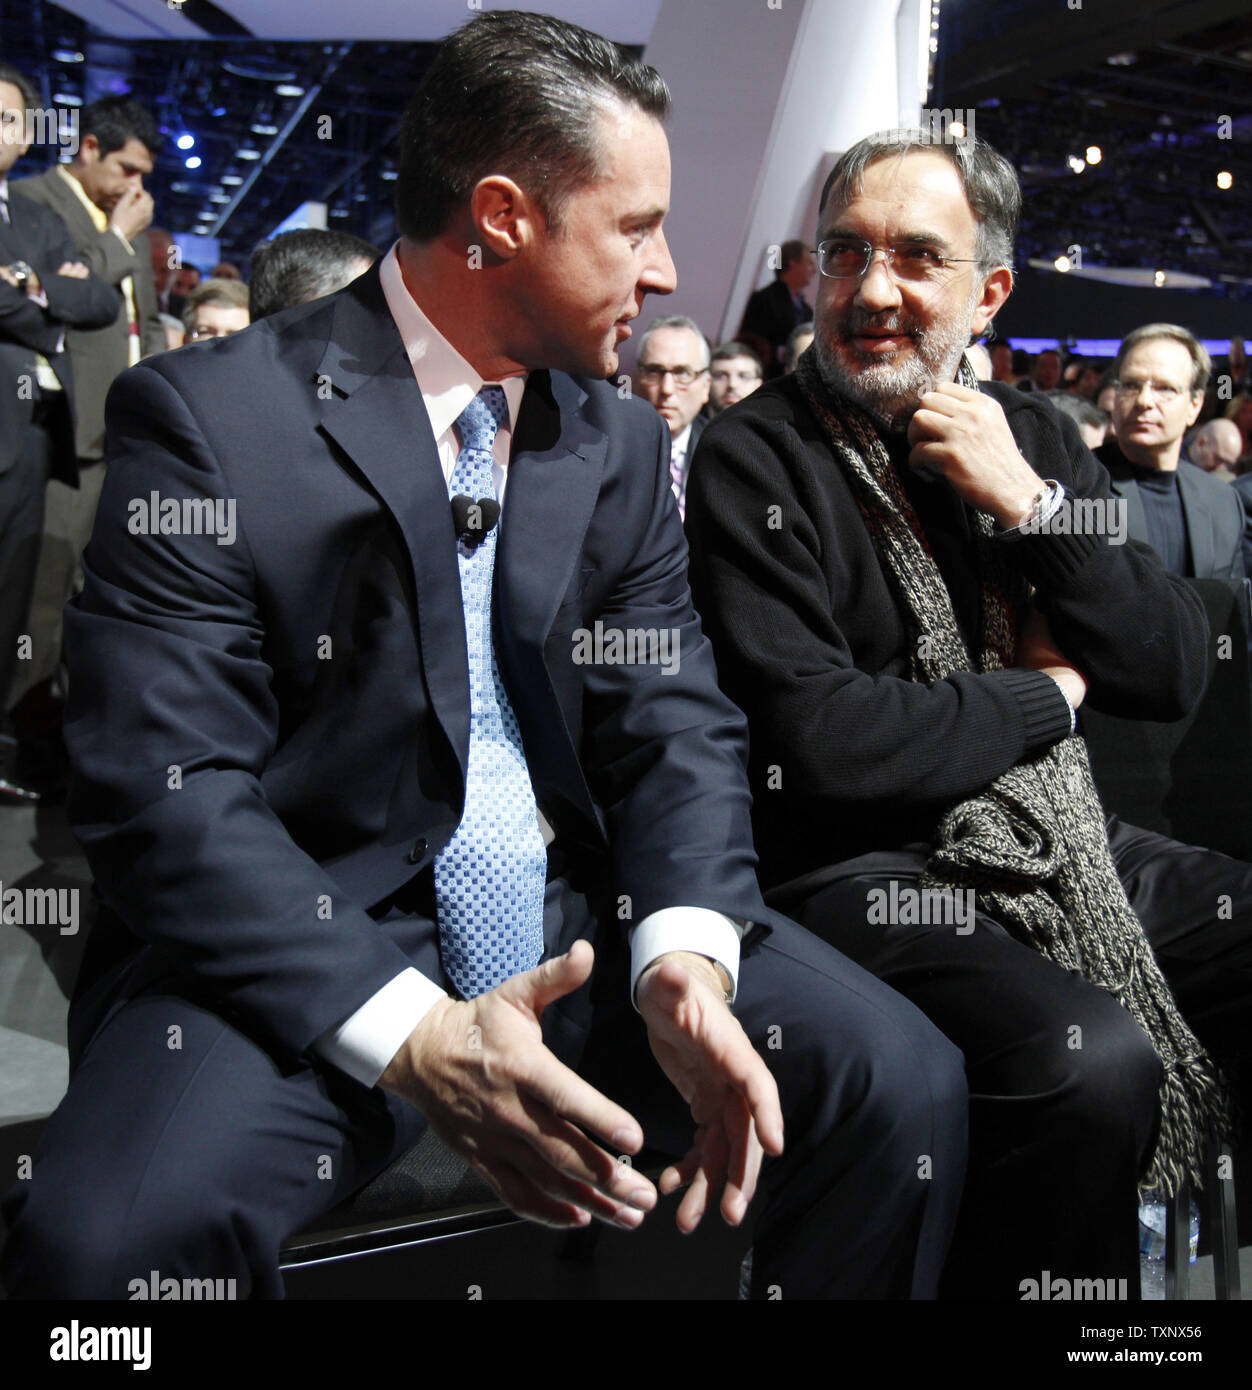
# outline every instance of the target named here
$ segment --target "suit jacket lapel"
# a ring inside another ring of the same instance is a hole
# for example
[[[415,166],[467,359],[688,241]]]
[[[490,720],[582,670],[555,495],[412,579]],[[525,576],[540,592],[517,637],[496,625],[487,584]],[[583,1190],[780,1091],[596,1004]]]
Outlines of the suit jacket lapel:
[[[1146,517],[1138,486],[1133,480],[1113,478],[1110,480],[1113,493],[1125,500],[1127,505],[1127,530],[1129,538],[1148,544]]]
[[[555,794],[573,801],[593,825],[597,819],[586,793],[578,755],[572,744],[544,657],[544,643],[582,554],[584,540],[598,496],[607,447],[605,436],[578,413],[586,395],[574,380],[564,375],[538,371],[530,375],[514,435],[495,566],[494,595],[497,619],[497,653],[523,732],[544,740],[543,758],[529,758],[541,806]]]
[[[469,725],[469,673],[455,538],[447,491],[432,430],[408,356],[385,301],[376,267],[338,299],[330,337],[314,381],[317,387],[329,386],[335,395],[321,415],[320,426],[347,454],[394,516],[409,552],[414,576],[421,659],[434,710],[464,770],[468,759]]]
[[[1204,497],[1199,480],[1190,470],[1192,465],[1180,462],[1178,470],[1179,492],[1191,555],[1193,575],[1210,578],[1215,573],[1217,551],[1214,533],[1215,518]]]

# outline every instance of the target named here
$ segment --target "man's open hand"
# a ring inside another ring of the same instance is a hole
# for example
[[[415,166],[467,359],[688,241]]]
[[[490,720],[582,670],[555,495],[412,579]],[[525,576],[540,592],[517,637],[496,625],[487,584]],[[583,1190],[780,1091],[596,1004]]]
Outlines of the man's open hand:
[[[429,1011],[394,1057],[378,1083],[418,1107],[438,1135],[488,1181],[508,1206],[520,1215],[553,1227],[584,1227],[593,1216],[631,1230],[658,1201],[654,1185],[616,1156],[637,1153],[643,1146],[643,1132],[633,1117],[562,1064],[543,1043],[539,1019],[549,1003],[581,987],[590,976],[595,955],[589,943],[578,940],[566,955],[554,958],[469,1001],[442,1001]],[[612,1147],[609,1153],[587,1136],[597,1135]]]
[[[660,1189],[666,1194],[690,1183],[676,1217],[680,1230],[689,1233],[699,1224],[711,1195],[724,1185],[719,1208],[728,1224],[739,1225],[754,1194],[764,1152],[776,1156],[783,1150],[783,1120],[776,1082],[727,1004],[714,966],[707,959],[686,953],[672,953],[651,964],[640,978],[636,994],[655,1058],[689,1105],[698,1128],[689,1154],[661,1174]]]
[[[944,383],[923,395],[908,428],[911,467],[927,465],[942,473],[963,501],[977,509],[989,513],[1002,528],[1011,528],[1027,520],[1044,483],[1021,454],[1009,428],[1002,407],[993,397],[954,383]]]

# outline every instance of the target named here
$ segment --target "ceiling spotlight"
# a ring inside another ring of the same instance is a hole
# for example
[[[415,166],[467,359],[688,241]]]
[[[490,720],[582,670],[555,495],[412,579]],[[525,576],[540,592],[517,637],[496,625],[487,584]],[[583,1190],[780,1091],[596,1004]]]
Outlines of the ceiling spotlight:
[[[202,160],[200,156],[192,155],[185,160],[185,167],[191,170],[198,169],[202,164]]]
[[[58,48],[52,52],[52,58],[56,61],[64,63],[80,63],[84,61],[84,54],[80,51],[62,48]]]
[[[241,148],[236,151],[235,157],[242,160],[251,161],[258,160],[261,156],[260,151],[252,148]]]
[[[278,126],[264,122],[257,122],[251,125],[252,132],[264,136],[270,136],[277,133]]]
[[[194,147],[195,143],[195,137],[189,133],[184,133],[179,135],[176,141],[177,148],[181,150],[188,150]]]
[[[83,104],[81,97],[71,93],[56,93],[53,98],[54,105],[77,107]]]
[[[1086,152],[1086,163],[1093,166],[1098,164],[1102,161],[1103,155],[1101,148],[1094,144],[1087,147]]]
[[[1057,271],[1063,273],[1069,272],[1072,268],[1072,263],[1070,259],[1067,255],[1062,254],[1055,259],[1054,264]]]
[[[1224,170],[1218,173],[1216,177],[1216,182],[1219,189],[1228,190],[1233,186],[1233,176],[1230,171]]]
[[[963,139],[966,133],[964,123],[960,121],[952,121],[948,127],[948,132],[951,138],[958,140]]]
[[[221,184],[229,186],[237,186],[242,184],[244,180],[241,175],[234,173],[226,173],[221,176]]]
[[[1124,52],[1112,55],[1106,60],[1108,65],[1113,66],[1131,66],[1137,62],[1137,55],[1132,52]]]
[[[303,86],[290,83],[280,83],[275,88],[275,94],[281,97],[298,97],[303,95],[305,90]]]
[[[1155,286],[1159,288],[1166,284],[1167,276],[1165,271],[1159,269],[1154,272],[1153,281]]]
[[[395,181],[398,177],[398,173],[395,169],[385,168],[379,172],[379,179],[386,181]]]
[[[219,191],[210,194],[210,201],[216,204],[224,204],[231,201],[230,195],[223,192]]]
[[[1070,170],[1075,174],[1081,174],[1087,166],[1085,160],[1075,155],[1070,155],[1067,159],[1067,163]]]

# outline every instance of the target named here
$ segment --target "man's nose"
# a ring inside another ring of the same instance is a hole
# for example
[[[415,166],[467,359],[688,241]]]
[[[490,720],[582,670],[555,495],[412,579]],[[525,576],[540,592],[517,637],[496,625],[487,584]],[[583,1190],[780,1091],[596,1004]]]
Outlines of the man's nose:
[[[868,267],[859,282],[856,300],[866,308],[875,311],[900,305],[902,301],[898,286],[892,274],[886,256],[875,252]]]
[[[645,292],[668,294],[675,290],[677,282],[676,270],[663,232],[659,229],[652,240],[653,252],[639,279],[639,285]]]

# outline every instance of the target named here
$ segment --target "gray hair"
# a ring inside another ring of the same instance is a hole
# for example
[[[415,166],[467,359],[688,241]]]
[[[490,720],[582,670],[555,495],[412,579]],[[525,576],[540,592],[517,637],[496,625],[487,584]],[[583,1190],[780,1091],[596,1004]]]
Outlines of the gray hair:
[[[1169,323],[1152,323],[1135,329],[1122,340],[1114,363],[1113,370],[1115,379],[1119,378],[1125,358],[1131,349],[1144,342],[1165,339],[1178,342],[1186,348],[1192,360],[1192,394],[1204,393],[1212,372],[1211,356],[1194,335],[1182,326]]]
[[[711,362],[711,352],[709,344],[699,325],[690,317],[683,315],[669,315],[654,319],[648,326],[640,340],[637,360],[644,361],[646,346],[653,333],[660,329],[672,328],[689,330],[696,335],[704,349],[704,361],[701,365],[707,369]]]
[[[819,210],[819,224],[829,202],[842,207],[861,192],[866,167],[892,155],[901,159],[918,150],[942,154],[954,164],[977,224],[976,247],[979,271],[985,275],[1002,266],[1012,269],[1014,239],[1021,212],[1021,192],[1017,174],[1010,163],[983,140],[973,137],[937,141],[928,130],[904,128],[880,131],[857,142],[842,155],[831,172],[822,191]]]

